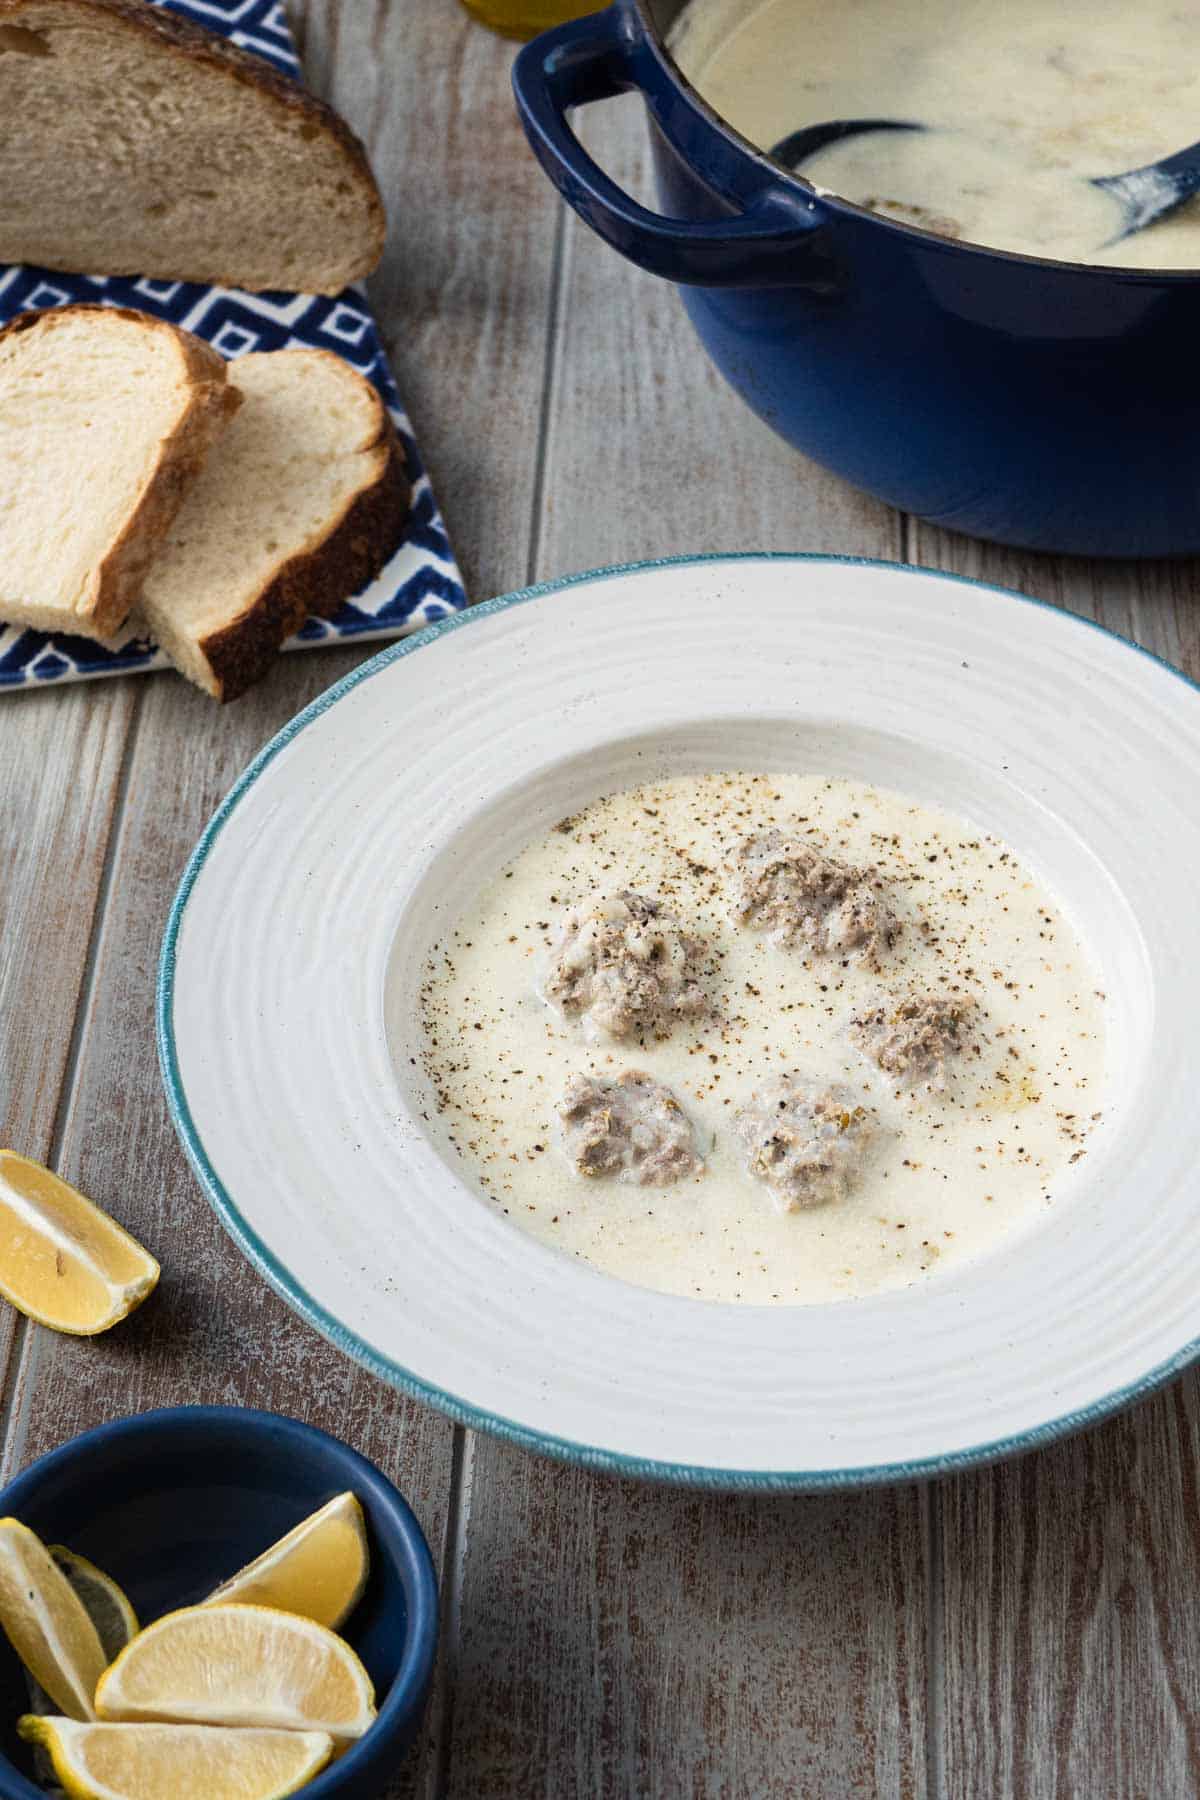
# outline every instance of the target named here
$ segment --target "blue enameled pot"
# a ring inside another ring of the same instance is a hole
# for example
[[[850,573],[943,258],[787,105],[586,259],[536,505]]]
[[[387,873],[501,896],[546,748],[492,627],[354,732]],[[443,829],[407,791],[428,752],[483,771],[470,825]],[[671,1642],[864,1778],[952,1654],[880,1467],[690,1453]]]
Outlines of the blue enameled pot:
[[[641,266],[681,284],[686,307],[712,359],[737,391],[784,438],[861,488],[939,525],[998,541],[1048,551],[1110,556],[1153,556],[1200,552],[1200,272],[1117,271],[1011,255],[936,237],[821,194],[755,149],[705,104],[672,63],[663,42],[682,0],[618,0],[608,10],[548,32],[524,48],[513,72],[519,110],[534,150],[567,201],[605,240]],[[567,122],[570,107],[638,89],[648,109],[662,214],[654,214],[623,193],[586,154]]]

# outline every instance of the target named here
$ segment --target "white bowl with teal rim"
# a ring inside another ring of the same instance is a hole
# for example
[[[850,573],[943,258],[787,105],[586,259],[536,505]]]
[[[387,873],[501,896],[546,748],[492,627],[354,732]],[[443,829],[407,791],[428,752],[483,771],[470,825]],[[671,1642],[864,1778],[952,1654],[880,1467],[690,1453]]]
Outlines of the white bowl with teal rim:
[[[337,1346],[391,1383],[459,1420],[541,1452],[617,1473],[718,1489],[811,1490],[931,1475],[1033,1447],[1124,1406],[1185,1367],[1200,1351],[1200,965],[1192,952],[1200,856],[1200,697],[1174,670],[1086,622],[1000,590],[924,571],[846,559],[754,556],[683,559],[598,571],[508,596],[389,648],[303,711],[253,762],[208,826],[187,868],[165,935],[159,983],[160,1052],[171,1113],[200,1182],[231,1234],[276,1289]],[[828,1306],[726,1307],[618,1282],[518,1232],[472,1185],[440,1131],[422,1064],[416,992],[428,950],[472,893],[530,839],[599,794],[649,775],[738,767],[814,769],[876,781],[965,816],[1009,842],[1062,904],[1103,973],[1111,1050],[1104,1124],[1070,1182],[1037,1226],[915,1288]]]

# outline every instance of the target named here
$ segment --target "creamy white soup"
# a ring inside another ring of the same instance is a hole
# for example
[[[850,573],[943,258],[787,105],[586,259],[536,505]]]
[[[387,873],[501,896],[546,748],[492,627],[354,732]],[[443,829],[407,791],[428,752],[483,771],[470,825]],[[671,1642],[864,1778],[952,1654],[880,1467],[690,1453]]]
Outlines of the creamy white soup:
[[[831,145],[804,163],[802,173],[821,189],[936,232],[1007,250],[1073,261],[1136,267],[1200,267],[1200,201],[1118,244],[1121,214],[1115,199],[1088,185],[1089,178],[1133,170],[1200,140],[1200,8],[1157,0],[928,0],[841,0],[833,7],[812,0],[691,0],[672,33],[669,46],[682,71],[721,116],[764,150],[806,124],[850,118],[884,118],[926,126],[924,132],[873,133]]]
[[[427,1065],[446,1132],[480,1194],[523,1231],[618,1278],[668,1292],[726,1302],[793,1304],[837,1301],[928,1280],[1041,1218],[1083,1157],[1102,1110],[1105,1000],[1085,951],[1052,898],[1004,844],[959,819],[879,787],[809,775],[732,772],[659,781],[601,798],[530,845],[474,899],[432,957],[421,992]]]

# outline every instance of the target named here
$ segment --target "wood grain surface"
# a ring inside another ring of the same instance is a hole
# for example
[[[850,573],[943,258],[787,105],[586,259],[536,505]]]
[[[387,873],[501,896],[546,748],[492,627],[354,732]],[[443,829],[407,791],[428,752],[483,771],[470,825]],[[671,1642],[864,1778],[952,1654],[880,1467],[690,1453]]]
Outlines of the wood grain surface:
[[[365,653],[345,650],[287,657],[259,690],[223,711],[170,675],[0,698],[0,1127],[7,1142],[62,1169],[141,1236],[164,1263],[162,1290],[125,1328],[96,1343],[71,1342],[0,1318],[5,1474],[92,1423],[157,1404],[217,1400],[272,1406],[328,1426],[375,1458],[410,1496],[428,1532],[443,1579],[443,1656],[421,1743],[383,1796],[621,1797],[902,1796],[1180,1800],[1200,1794],[1200,1533],[1196,1386],[1192,1377],[1103,1428],[1010,1465],[919,1488],[773,1502],[664,1493],[550,1464],[456,1429],[356,1370],[284,1308],[224,1237],[183,1162],[161,1097],[153,1039],[153,978],[166,910],[195,836],[244,764],[281,723]],[[511,48],[469,22],[453,0],[292,0],[311,84],[339,105],[367,141],[392,215],[389,250],[371,293],[474,597],[598,563],[693,551],[778,548],[903,557],[998,582],[1093,618],[1200,677],[1194,567],[1090,564],[1001,552],[903,520],[792,454],[740,405],[701,356],[674,290],[632,269],[564,214],[522,143],[508,91]],[[633,192],[647,192],[646,144],[636,102],[624,99],[586,118],[587,144]]]

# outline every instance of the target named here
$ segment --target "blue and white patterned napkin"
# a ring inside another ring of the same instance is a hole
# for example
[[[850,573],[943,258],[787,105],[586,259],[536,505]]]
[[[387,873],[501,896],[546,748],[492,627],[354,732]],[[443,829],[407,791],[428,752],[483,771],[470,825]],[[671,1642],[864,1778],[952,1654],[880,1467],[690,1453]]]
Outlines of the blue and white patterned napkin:
[[[251,295],[227,289],[161,281],[69,275],[27,267],[0,265],[0,324],[29,309],[80,301],[118,304],[157,314],[201,336],[232,360],[244,352],[304,345],[334,350],[375,383],[386,400],[404,446],[413,492],[413,508],[405,540],[379,579],[347,602],[330,621],[310,619],[286,647],[289,651],[343,640],[393,638],[466,606],[466,596],[439,511],[373,319],[362,295],[354,288],[333,299],[280,293]],[[0,691],[58,681],[91,679],[170,666],[154,645],[136,639],[111,652],[84,639],[14,628],[0,622]],[[262,56],[290,76],[300,73],[283,6],[276,0],[155,0]]]

